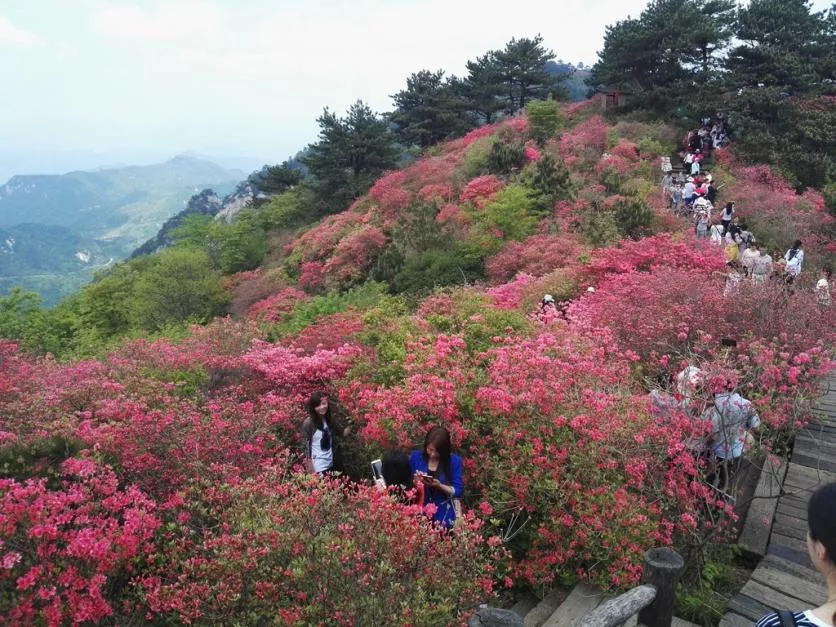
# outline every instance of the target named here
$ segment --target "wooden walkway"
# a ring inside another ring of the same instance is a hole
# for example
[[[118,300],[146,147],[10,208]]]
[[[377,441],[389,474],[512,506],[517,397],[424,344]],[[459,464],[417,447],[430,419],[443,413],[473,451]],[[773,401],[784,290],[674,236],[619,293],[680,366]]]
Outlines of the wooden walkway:
[[[778,502],[766,555],[739,594],[730,601],[727,613],[720,622],[720,627],[737,627],[750,626],[764,614],[779,609],[802,610],[821,605],[828,596],[821,576],[812,566],[806,549],[807,519],[806,505],[810,494],[820,485],[836,481],[836,373],[831,373],[824,383],[823,390],[816,412],[816,423],[810,423],[796,438],[783,487],[783,493]]]

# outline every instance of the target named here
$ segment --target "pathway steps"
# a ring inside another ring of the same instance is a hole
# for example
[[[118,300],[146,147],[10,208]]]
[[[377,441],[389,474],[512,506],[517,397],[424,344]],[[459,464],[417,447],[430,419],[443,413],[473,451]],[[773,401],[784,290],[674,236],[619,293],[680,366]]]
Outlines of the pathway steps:
[[[827,592],[821,576],[812,566],[806,550],[807,518],[806,506],[810,494],[821,485],[836,481],[836,373],[832,373],[824,382],[814,421],[797,435],[783,485],[783,495],[779,498],[772,526],[766,555],[739,594],[730,601],[728,611],[720,623],[720,627],[737,627],[750,626],[766,613],[779,609],[802,610],[820,605],[827,599]]]

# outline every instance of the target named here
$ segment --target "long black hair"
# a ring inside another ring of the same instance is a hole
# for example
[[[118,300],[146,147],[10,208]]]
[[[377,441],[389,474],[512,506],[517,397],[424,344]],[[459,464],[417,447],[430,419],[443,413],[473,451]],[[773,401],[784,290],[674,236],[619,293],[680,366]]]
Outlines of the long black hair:
[[[821,543],[825,548],[827,561],[836,566],[836,526],[834,522],[836,518],[836,483],[831,483],[818,489],[811,497],[808,503],[808,522],[810,539]],[[832,621],[836,624],[836,613]]]
[[[316,411],[316,407],[320,404],[323,398],[329,398],[329,395],[323,391],[317,391],[312,393],[306,404],[307,409],[311,420],[318,430],[322,430],[324,426],[331,428],[333,423],[331,411],[331,405],[329,401],[328,408],[324,416],[325,425],[323,425],[323,419]]]
[[[452,480],[451,471],[451,462],[452,450],[450,434],[448,430],[441,426],[435,426],[430,429],[425,438],[423,449],[423,454],[424,460],[428,462],[429,458],[427,451],[428,446],[432,444],[436,450],[439,456],[439,466],[438,470],[442,471],[445,478],[448,482]],[[441,477],[441,473],[439,473],[439,478]]]
[[[791,260],[795,258],[799,251],[802,247],[802,240],[796,240],[793,244],[792,248],[789,251],[788,259]]]

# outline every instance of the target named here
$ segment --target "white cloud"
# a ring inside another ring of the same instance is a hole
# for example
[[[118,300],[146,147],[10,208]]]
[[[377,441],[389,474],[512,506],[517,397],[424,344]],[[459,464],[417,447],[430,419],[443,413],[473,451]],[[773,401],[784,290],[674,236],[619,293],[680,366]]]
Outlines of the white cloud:
[[[4,17],[0,15],[0,45],[23,46],[31,46],[41,43],[41,39],[36,33],[18,28],[13,25]]]
[[[190,1],[169,3],[154,10],[144,10],[133,4],[107,4],[94,13],[92,23],[94,31],[103,36],[124,39],[180,42],[201,38],[212,39],[219,31],[223,22],[218,11],[209,4]]]

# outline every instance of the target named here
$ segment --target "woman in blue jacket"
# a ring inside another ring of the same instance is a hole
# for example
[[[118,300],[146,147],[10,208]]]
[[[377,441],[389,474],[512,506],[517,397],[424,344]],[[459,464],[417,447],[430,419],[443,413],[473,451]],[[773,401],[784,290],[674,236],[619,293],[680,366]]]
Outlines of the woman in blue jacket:
[[[434,503],[437,509],[432,519],[450,529],[456,521],[456,509],[453,499],[461,499],[463,495],[463,478],[461,457],[451,452],[451,441],[449,432],[444,427],[436,426],[427,433],[422,451],[413,451],[410,458],[410,464],[415,474],[415,482],[421,482],[425,487],[425,495],[424,504]]]

